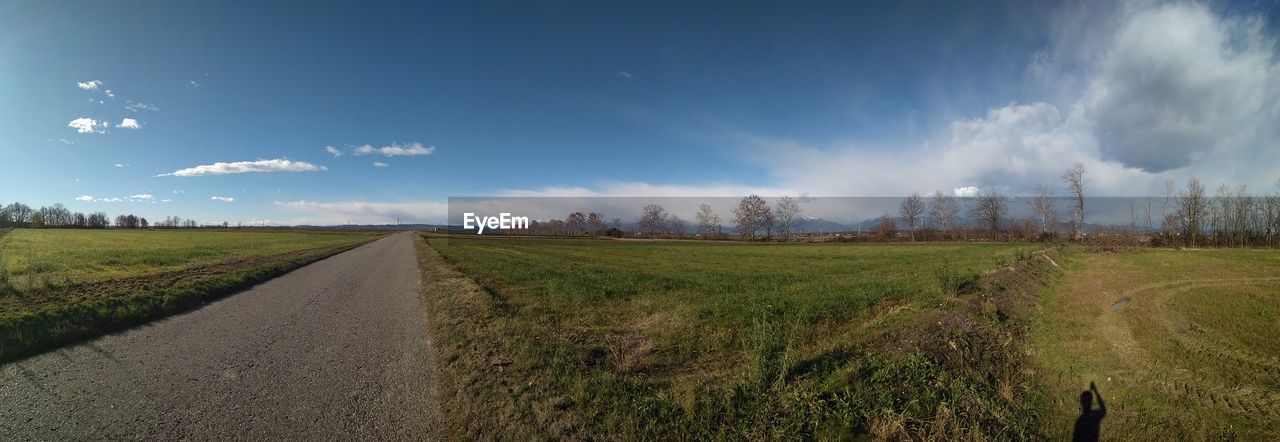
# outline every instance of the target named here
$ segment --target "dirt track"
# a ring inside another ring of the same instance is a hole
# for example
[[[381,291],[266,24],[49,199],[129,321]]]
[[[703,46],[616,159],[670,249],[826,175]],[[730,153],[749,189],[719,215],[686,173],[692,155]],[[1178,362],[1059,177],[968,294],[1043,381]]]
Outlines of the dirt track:
[[[0,433],[5,440],[92,439],[427,439],[432,427],[428,386],[431,380],[428,341],[418,293],[419,279],[411,233],[400,233],[326,259],[185,314],[0,366]]]

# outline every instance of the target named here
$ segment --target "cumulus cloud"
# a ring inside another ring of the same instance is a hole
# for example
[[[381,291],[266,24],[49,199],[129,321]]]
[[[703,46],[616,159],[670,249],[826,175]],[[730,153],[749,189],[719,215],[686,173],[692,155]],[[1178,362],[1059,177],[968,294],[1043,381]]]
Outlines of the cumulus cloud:
[[[1206,182],[1227,182],[1256,189],[1271,188],[1280,165],[1280,77],[1275,56],[1276,39],[1264,33],[1263,20],[1257,17],[1223,17],[1200,5],[1135,3],[1109,12],[1110,16],[1065,21],[1060,27],[1071,29],[1027,61],[1028,78],[1045,88],[1037,99],[990,107],[984,115],[955,119],[916,145],[890,146],[841,141],[815,143],[750,134],[728,134],[725,144],[752,146],[753,160],[779,187],[804,190],[819,196],[888,196],[971,187],[1014,195],[1029,195],[1039,183],[1061,190],[1061,173],[1076,160],[1086,165],[1089,193],[1099,196],[1163,195],[1165,181],[1181,183],[1193,175]],[[1073,42],[1068,36],[1088,35]]]
[[[432,154],[436,148],[433,146],[425,146],[417,142],[404,145],[397,144],[381,147],[376,147],[367,144],[353,148],[353,154],[360,156],[372,154],[379,154],[386,157],[399,156],[423,156]]]
[[[360,224],[391,224],[398,220],[402,223],[423,223],[442,224],[446,217],[448,204],[440,202],[388,202],[354,201],[323,202],[299,200],[288,202],[276,202],[275,206],[300,214],[299,218],[292,220],[292,224],[336,225],[349,223]]]
[[[128,198],[132,200],[145,201],[149,201],[154,200],[154,196],[150,194],[137,194],[135,195],[130,195]]]
[[[338,149],[332,146],[326,146],[324,150],[335,157],[335,158],[341,156],[342,154],[341,150]]]
[[[218,196],[212,196],[209,198],[213,201],[216,201],[226,203],[231,203],[235,201],[236,200],[232,197]]]
[[[100,134],[105,133],[108,123],[105,121],[100,121],[92,118],[82,117],[70,121],[67,126],[75,129],[78,133],[87,134]]]
[[[1265,34],[1264,23],[1256,19],[1227,19],[1218,17],[1204,5],[1179,4],[1158,7],[1136,13],[1115,34],[1113,45],[1101,61],[1079,104],[1083,116],[1092,123],[1103,156],[1153,173],[1189,166],[1198,157],[1229,148],[1231,143],[1241,141],[1260,126],[1274,124],[1276,100],[1274,41]]]
[[[142,129],[139,123],[136,119],[128,118],[123,118],[121,122],[115,126],[118,128],[133,129]]]
[[[87,195],[83,195],[75,198],[76,201],[87,202],[91,202],[95,200],[93,196]]]
[[[157,175],[157,177],[170,176],[187,177],[198,176],[234,174],[256,172],[291,172],[326,171],[326,167],[300,161],[293,161],[285,159],[272,159],[266,160],[231,162],[220,162],[208,165],[203,165],[177,170],[173,172]]]
[[[979,195],[980,191],[977,187],[973,186],[966,186],[962,187],[958,187],[953,189],[953,195],[957,197],[975,197]]]
[[[83,90],[97,90],[103,83],[98,80],[92,80],[85,82],[77,82],[78,87]]]

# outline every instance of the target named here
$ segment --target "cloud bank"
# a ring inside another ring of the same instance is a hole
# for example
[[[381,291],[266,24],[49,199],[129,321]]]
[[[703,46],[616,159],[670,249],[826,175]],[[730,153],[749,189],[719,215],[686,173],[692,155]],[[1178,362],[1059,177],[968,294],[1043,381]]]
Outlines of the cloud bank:
[[[446,218],[448,205],[440,202],[381,202],[359,201],[320,202],[299,200],[287,202],[275,202],[276,206],[301,215],[300,217],[292,220],[291,224],[333,225],[344,224],[394,224],[398,221],[403,224],[418,223],[441,224]]]
[[[326,167],[300,161],[293,161],[285,159],[230,162],[220,162],[208,165],[201,165],[189,168],[177,170],[173,172],[156,175],[158,177],[172,176],[183,177],[235,174],[256,172],[260,173],[275,172],[293,172],[326,171]]]

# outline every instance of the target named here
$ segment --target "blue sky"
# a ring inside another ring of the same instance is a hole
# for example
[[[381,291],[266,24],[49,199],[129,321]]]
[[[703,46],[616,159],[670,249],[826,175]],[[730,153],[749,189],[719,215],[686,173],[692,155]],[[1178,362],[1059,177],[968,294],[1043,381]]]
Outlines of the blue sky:
[[[882,196],[941,190],[961,194],[980,187],[1024,195],[1040,182],[1059,187],[1057,177],[1073,160],[1087,163],[1096,195],[1150,195],[1191,175],[1268,192],[1280,174],[1280,81],[1277,73],[1273,3],[1041,3],[778,3],[467,2],[444,4],[286,2],[12,1],[0,7],[0,203],[18,200],[37,206],[61,202],[74,210],[192,217],[203,222],[337,223],[439,220],[447,197],[496,195],[629,196],[734,196],[747,192],[831,196]]]

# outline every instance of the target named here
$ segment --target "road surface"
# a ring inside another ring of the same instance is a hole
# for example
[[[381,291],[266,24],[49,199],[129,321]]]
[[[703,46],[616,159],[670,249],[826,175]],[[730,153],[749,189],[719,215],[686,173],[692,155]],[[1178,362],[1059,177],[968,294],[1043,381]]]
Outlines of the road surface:
[[[321,439],[429,439],[432,425],[428,394],[431,376],[427,331],[418,294],[419,275],[411,233],[400,233],[309,265],[188,313],[0,366],[0,439]]]

